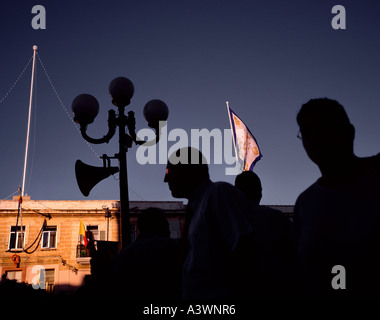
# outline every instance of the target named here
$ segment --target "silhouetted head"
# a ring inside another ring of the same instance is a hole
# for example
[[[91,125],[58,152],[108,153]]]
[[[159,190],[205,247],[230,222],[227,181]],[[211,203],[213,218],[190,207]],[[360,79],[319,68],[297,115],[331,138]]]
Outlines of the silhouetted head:
[[[169,158],[166,170],[166,174],[164,180],[168,185],[173,197],[178,198],[189,198],[195,189],[204,181],[209,180],[209,173],[206,159],[199,150],[190,147],[187,147],[176,150]]]
[[[235,177],[235,186],[245,194],[248,199],[249,199],[258,205],[260,203],[262,196],[262,187],[260,179],[254,172],[250,171],[244,171]]]
[[[320,166],[324,166],[331,162],[335,162],[353,155],[353,142],[355,134],[355,130],[350,121],[342,105],[337,102],[337,101],[325,98],[313,99],[303,105],[297,116],[297,122],[300,128],[300,132],[302,136],[303,145],[310,159]]]
[[[137,226],[141,237],[170,237],[170,231],[169,224],[164,213],[161,209],[157,208],[148,208],[139,214],[137,222]]]

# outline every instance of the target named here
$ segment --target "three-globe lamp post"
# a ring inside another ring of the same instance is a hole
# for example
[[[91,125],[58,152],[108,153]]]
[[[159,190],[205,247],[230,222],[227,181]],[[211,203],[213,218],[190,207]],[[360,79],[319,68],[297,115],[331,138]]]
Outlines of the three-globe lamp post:
[[[160,121],[166,121],[168,117],[168,109],[166,104],[162,101],[157,99],[149,101],[145,106],[143,112],[149,126],[155,130],[156,137],[152,142],[142,141],[136,137],[135,120],[134,111],[129,111],[126,116],[125,109],[130,103],[135,90],[133,84],[128,78],[122,77],[118,77],[111,81],[109,88],[109,92],[112,98],[112,104],[117,107],[118,114],[112,109],[108,111],[108,133],[101,138],[97,139],[92,138],[87,135],[87,126],[93,122],[99,111],[99,104],[96,98],[88,94],[82,94],[77,96],[72,103],[72,110],[74,114],[74,121],[79,123],[82,136],[88,142],[94,144],[108,143],[116,133],[116,128],[119,127],[119,152],[112,157],[105,155],[102,156],[104,168],[108,162],[109,175],[119,171],[120,201],[120,210],[121,248],[125,247],[131,243],[128,185],[127,168],[127,160],[126,153],[133,143],[140,145],[146,143],[150,145],[158,142],[160,134]],[[119,168],[109,167],[110,159],[116,159],[119,161]],[[83,194],[87,196],[90,191],[84,192],[81,190]]]

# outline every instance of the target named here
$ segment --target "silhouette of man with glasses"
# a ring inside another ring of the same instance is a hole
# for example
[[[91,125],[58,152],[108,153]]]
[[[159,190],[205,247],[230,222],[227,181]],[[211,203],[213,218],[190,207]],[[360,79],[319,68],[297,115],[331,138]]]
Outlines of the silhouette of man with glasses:
[[[297,121],[300,129],[299,134],[308,157],[320,168],[321,177],[298,197],[295,208],[294,226],[297,255],[296,284],[296,292],[300,298],[321,298],[334,299],[357,298],[379,298],[380,288],[380,257],[379,253],[380,239],[380,154],[370,157],[360,158],[355,155],[353,149],[355,130],[342,106],[336,101],[325,98],[311,100],[303,105],[297,116]],[[336,289],[331,285],[335,274],[331,271],[336,264],[345,268],[345,288]]]

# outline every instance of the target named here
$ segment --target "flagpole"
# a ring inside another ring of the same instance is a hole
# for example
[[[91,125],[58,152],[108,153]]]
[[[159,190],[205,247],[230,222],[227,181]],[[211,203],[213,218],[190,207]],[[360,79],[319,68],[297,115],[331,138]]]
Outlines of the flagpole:
[[[32,104],[33,88],[34,78],[35,62],[36,52],[38,48],[35,44],[33,47],[33,63],[32,67],[31,84],[30,94],[29,105],[28,124],[27,129],[26,145],[25,152],[24,164],[23,177],[22,186],[21,193],[22,191],[22,196],[24,196],[25,184],[26,172],[27,160],[28,156],[29,138],[30,127],[31,117],[31,110]]]
[[[237,163],[239,163],[237,150],[236,145],[236,141],[233,133],[233,129],[231,128],[233,128],[231,120],[231,114],[229,106],[229,102],[227,100],[226,103],[228,114],[228,116],[230,124],[231,132],[233,140],[235,152],[235,155]]]

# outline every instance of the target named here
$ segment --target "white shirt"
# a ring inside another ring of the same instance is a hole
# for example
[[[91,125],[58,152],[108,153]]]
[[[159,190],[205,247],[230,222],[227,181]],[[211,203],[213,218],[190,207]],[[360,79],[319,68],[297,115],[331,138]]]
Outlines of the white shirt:
[[[214,183],[208,180],[198,187],[187,204],[192,208],[192,216],[188,233],[189,250],[184,263],[183,276],[183,299],[215,299],[230,297],[231,263],[231,256],[241,238],[248,235],[252,234],[252,228],[248,221],[249,205],[243,194],[230,184],[223,182]]]

